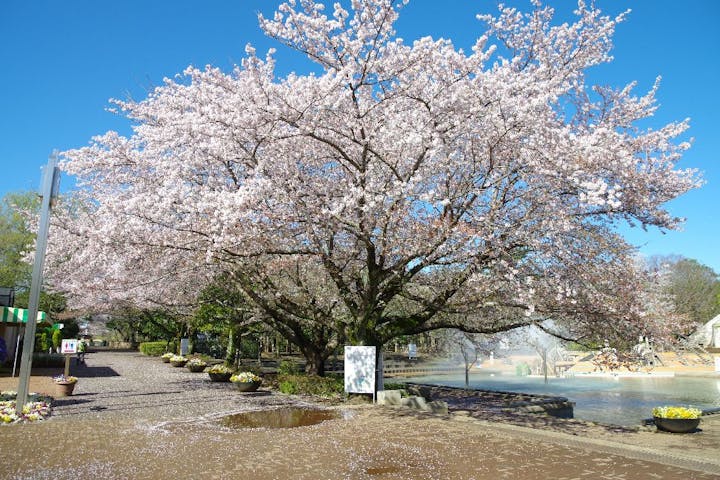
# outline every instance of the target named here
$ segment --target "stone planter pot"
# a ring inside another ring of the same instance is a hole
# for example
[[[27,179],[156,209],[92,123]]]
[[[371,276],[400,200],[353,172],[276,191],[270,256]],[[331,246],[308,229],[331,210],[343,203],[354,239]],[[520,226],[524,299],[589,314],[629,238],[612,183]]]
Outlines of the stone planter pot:
[[[231,372],[225,373],[214,373],[208,372],[209,378],[210,376],[211,381],[216,382],[228,382],[232,374]]]
[[[71,396],[77,382],[55,382],[55,397],[62,397]]]
[[[170,362],[173,367],[184,367],[187,362],[187,360],[182,360],[184,361],[172,361]]]
[[[187,368],[190,372],[197,373],[203,372],[207,366],[205,365],[186,365]]]
[[[261,386],[262,382],[234,382],[235,385],[238,390],[242,392],[251,392],[255,391]]]
[[[163,358],[161,357],[162,362],[165,363],[169,363],[170,361],[170,359],[168,358]]]
[[[688,433],[696,430],[700,422],[700,418],[694,419],[671,419],[667,418],[653,417],[654,422],[658,429],[663,431],[675,433]]]

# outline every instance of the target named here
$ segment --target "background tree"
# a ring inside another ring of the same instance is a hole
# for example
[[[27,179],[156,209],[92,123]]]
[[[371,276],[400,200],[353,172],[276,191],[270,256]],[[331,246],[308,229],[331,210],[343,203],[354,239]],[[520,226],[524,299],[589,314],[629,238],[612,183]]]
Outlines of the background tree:
[[[200,304],[194,315],[194,319],[200,331],[218,335],[226,344],[224,355],[227,365],[236,365],[242,354],[242,337],[244,333],[248,333],[250,328],[258,322],[255,310],[241,290],[233,288],[229,275],[222,275],[203,290],[198,299]]]
[[[0,201],[0,286],[15,287],[19,293],[30,288],[31,266],[24,258],[33,246],[35,234],[28,229],[23,211],[36,211],[39,206],[38,196],[28,192],[7,193]]]
[[[108,328],[118,333],[124,341],[132,343],[143,341],[166,341],[168,345],[172,342],[179,346],[181,336],[186,330],[186,322],[176,314],[167,310],[157,308],[153,309],[140,309],[128,306],[115,312],[111,321],[107,323]]]
[[[30,283],[32,279],[32,265],[27,260],[28,253],[32,251],[34,247],[36,233],[28,225],[27,219],[28,215],[38,211],[40,203],[38,196],[32,192],[13,192],[5,195],[0,201],[0,286],[16,288],[15,306],[21,308],[28,308]],[[52,315],[59,313],[65,310],[67,303],[63,293],[43,291],[40,294],[39,309]]]
[[[482,355],[488,356],[497,349],[499,340],[497,336],[475,334],[464,332],[460,330],[443,330],[441,337],[441,345],[444,352],[454,359],[458,359],[462,362],[464,370],[465,387],[469,389],[469,374],[471,369],[478,361]]]
[[[703,324],[720,313],[720,280],[717,273],[709,267],[704,265],[693,259],[672,257],[660,257],[657,261],[661,262],[661,267],[667,277],[666,284],[666,290],[673,299],[677,313],[687,315],[689,319],[698,324]]]

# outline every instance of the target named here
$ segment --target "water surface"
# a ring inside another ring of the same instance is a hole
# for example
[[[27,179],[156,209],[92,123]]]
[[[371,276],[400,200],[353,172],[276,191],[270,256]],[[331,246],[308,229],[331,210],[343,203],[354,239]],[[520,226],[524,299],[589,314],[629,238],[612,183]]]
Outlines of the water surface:
[[[714,378],[684,377],[595,377],[549,378],[546,385],[543,377],[525,377],[509,375],[470,374],[470,388],[563,396],[576,403],[574,412],[575,418],[627,426],[640,424],[642,420],[651,417],[651,411],[655,406],[668,405],[694,406],[703,409],[720,407],[720,379]],[[437,375],[407,378],[407,382],[426,383],[464,388],[464,375]]]

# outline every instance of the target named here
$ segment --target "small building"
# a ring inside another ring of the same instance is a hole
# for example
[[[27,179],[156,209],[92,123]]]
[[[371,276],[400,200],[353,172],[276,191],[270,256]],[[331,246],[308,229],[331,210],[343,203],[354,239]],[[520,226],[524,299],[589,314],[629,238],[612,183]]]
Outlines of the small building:
[[[695,331],[690,338],[697,344],[706,348],[720,348],[720,315],[718,315]]]
[[[26,309],[3,306],[0,306],[0,336],[5,347],[4,357],[3,361],[13,363],[17,362],[16,353],[19,347],[19,342],[22,335],[29,316],[29,311]],[[37,315],[37,320],[38,324],[48,324],[48,317],[45,312],[39,311]]]

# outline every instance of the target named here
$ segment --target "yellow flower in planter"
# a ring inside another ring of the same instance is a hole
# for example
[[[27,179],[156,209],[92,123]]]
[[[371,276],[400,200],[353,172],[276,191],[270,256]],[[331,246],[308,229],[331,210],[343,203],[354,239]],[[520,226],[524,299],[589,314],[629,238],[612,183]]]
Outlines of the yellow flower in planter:
[[[689,408],[677,406],[664,406],[662,407],[655,407],[652,412],[654,417],[670,419],[696,419],[701,417],[702,411],[696,408]]]

